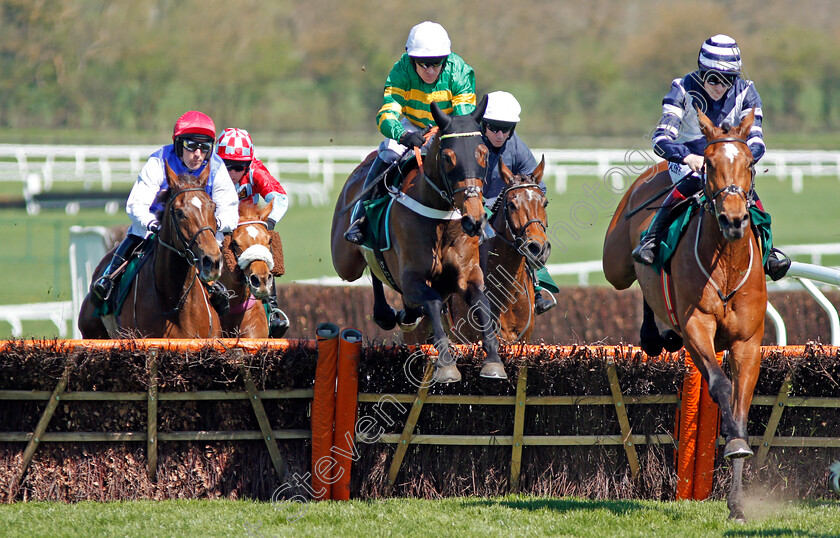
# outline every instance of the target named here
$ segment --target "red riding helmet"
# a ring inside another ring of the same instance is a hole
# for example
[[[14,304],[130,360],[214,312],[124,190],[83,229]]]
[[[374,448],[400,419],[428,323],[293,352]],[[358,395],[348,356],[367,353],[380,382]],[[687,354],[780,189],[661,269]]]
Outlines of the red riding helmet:
[[[176,121],[173,132],[173,142],[177,138],[190,134],[201,135],[207,136],[211,140],[215,140],[215,125],[211,118],[205,114],[198,111],[189,111],[185,113]]]
[[[217,141],[217,154],[224,160],[250,162],[254,160],[254,150],[252,141],[248,132],[244,129],[232,128],[226,128],[220,135]]]

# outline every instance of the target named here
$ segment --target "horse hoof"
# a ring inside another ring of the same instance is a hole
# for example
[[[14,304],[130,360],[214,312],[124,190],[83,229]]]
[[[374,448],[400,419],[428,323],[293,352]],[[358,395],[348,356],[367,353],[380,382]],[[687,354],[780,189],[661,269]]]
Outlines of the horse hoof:
[[[480,372],[480,376],[486,378],[495,379],[499,379],[503,380],[508,378],[505,371],[503,364],[500,362],[488,362],[490,363],[485,363]]]
[[[750,457],[754,455],[747,442],[741,438],[734,438],[726,443],[724,451],[724,458],[727,459]]]
[[[407,315],[405,310],[401,310],[397,316],[397,323],[403,332],[411,332],[415,330],[419,325],[422,319],[422,315],[413,320],[407,320]]]
[[[664,349],[669,352],[675,352],[679,350],[683,347],[683,339],[676,331],[668,330],[661,334],[661,337]]]
[[[660,339],[655,342],[648,340],[647,341],[643,339],[640,343],[640,346],[647,356],[651,357],[655,357],[660,355],[663,349],[661,339]]]
[[[741,509],[730,509],[729,519],[734,522],[742,524],[746,523],[746,519],[745,515]]]
[[[453,383],[461,381],[461,375],[455,363],[448,366],[435,366],[435,370],[433,380],[436,383]]]
[[[392,307],[388,313],[385,317],[378,317],[375,312],[372,320],[382,329],[388,331],[394,329],[397,323],[397,315],[396,311]]]

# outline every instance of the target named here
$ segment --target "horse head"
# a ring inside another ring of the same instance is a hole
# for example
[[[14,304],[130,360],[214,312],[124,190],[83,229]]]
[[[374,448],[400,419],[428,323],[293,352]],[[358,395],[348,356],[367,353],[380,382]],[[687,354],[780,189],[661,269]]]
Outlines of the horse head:
[[[249,201],[242,201],[239,206],[239,222],[237,228],[223,241],[223,252],[227,269],[231,272],[237,281],[246,282],[251,293],[258,299],[263,299],[269,296],[272,289],[273,273],[275,266],[275,259],[272,235],[267,228],[266,221],[273,207],[273,200],[261,209]]]
[[[196,267],[200,278],[206,282],[218,279],[222,270],[222,258],[220,248],[216,240],[217,222],[215,216],[215,204],[205,189],[209,175],[210,165],[206,166],[198,177],[187,174],[177,175],[167,164],[166,172],[169,188],[160,195],[161,201],[165,203],[165,209],[158,217],[161,227],[158,241],[164,246],[186,259],[187,263]]]
[[[543,267],[548,260],[551,248],[546,231],[547,223],[546,207],[548,202],[539,186],[544,170],[545,162],[543,157],[540,163],[530,175],[514,175],[500,158],[499,163],[500,174],[506,185],[498,197],[494,209],[494,228],[498,236],[517,250],[531,267]]]
[[[701,129],[707,140],[707,145],[704,153],[706,174],[705,194],[725,239],[731,241],[742,238],[750,223],[749,208],[752,202],[753,172],[753,157],[746,140],[753,124],[755,110],[753,108],[737,127],[731,128],[727,126],[720,128],[713,125],[706,115],[698,111]]]
[[[449,116],[443,112],[435,102],[431,102],[431,112],[439,130],[424,163],[424,171],[452,208],[457,208],[462,214],[461,224],[465,233],[471,236],[479,235],[486,221],[484,210],[482,191],[486,168],[488,151],[482,140],[479,124],[487,105],[486,95],[472,113],[460,116]]]

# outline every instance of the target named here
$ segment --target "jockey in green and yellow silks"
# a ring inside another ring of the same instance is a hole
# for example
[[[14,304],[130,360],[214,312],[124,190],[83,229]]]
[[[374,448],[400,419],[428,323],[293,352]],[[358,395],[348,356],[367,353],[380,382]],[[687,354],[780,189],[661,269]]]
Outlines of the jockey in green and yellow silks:
[[[376,119],[380,131],[386,138],[380,146],[366,178],[363,189],[376,180],[384,169],[399,158],[408,149],[425,145],[422,129],[434,124],[430,108],[431,102],[436,102],[442,111],[450,115],[462,115],[474,111],[476,103],[474,71],[461,57],[451,51],[451,42],[445,29],[437,23],[426,21],[413,27],[410,32],[406,44],[406,51],[391,69],[385,84],[383,102]],[[345,234],[347,240],[361,245],[365,238],[362,225],[364,219],[363,202],[369,198],[372,188],[365,197],[357,202],[353,210],[350,226]]]

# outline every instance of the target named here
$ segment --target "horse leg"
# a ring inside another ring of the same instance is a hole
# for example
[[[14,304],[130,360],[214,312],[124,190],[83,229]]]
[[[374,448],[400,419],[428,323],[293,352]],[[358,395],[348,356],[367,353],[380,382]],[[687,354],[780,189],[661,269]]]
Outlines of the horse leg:
[[[732,414],[735,428],[735,437],[744,443],[739,443],[737,449],[730,449],[728,439],[724,454],[726,458],[740,458],[752,456],[753,453],[748,444],[747,425],[748,414],[759,373],[761,358],[760,344],[763,333],[763,326],[761,331],[756,333],[750,340],[733,342],[730,348],[729,361],[731,368],[734,384],[733,391]]]
[[[404,297],[404,302],[409,309],[414,305],[422,305],[422,311],[427,317],[432,327],[434,345],[438,352],[433,380],[438,383],[449,383],[461,381],[461,375],[457,367],[456,362],[450,351],[450,341],[445,331],[442,316],[443,301],[439,293],[428,285],[422,275],[416,274],[404,274],[402,280],[406,293]]]
[[[721,414],[721,433],[726,441],[724,452],[724,458],[741,457],[752,455],[748,445],[743,437],[739,435],[740,431],[733,418],[731,403],[732,395],[732,384],[723,371],[717,360],[713,341],[715,323],[713,318],[709,324],[698,320],[698,317],[691,317],[686,324],[685,334],[687,335],[686,348],[693,362],[701,373],[703,379],[707,381],[711,398],[719,407]]]
[[[730,489],[727,500],[727,505],[730,511],[729,518],[737,522],[745,522],[746,520],[743,510],[743,484],[742,480],[744,463],[744,458],[736,458],[731,461],[732,467],[732,475]]]
[[[415,330],[419,326],[423,313],[423,308],[413,308],[406,306],[397,315],[397,322],[403,332],[410,332]]]
[[[663,347],[663,341],[656,323],[654,313],[647,301],[643,299],[643,322],[640,331],[640,346],[647,355],[653,357],[660,355]]]
[[[397,320],[397,313],[388,303],[384,293],[384,288],[381,281],[371,274],[372,284],[374,295],[374,305],[373,320],[379,327],[386,331],[391,330],[396,326]]]
[[[496,379],[507,379],[504,366],[498,353],[499,344],[496,335],[498,323],[491,314],[489,301],[479,285],[471,283],[467,287],[465,298],[467,303],[470,307],[467,319],[472,321],[474,312],[475,319],[482,334],[482,346],[485,353],[485,358],[483,366],[480,372],[481,377]]]

